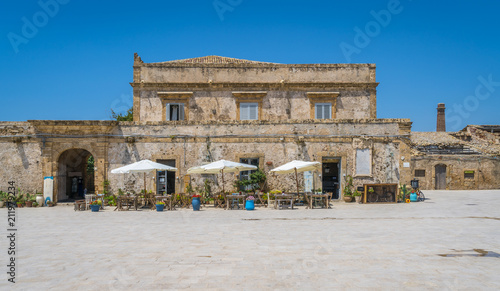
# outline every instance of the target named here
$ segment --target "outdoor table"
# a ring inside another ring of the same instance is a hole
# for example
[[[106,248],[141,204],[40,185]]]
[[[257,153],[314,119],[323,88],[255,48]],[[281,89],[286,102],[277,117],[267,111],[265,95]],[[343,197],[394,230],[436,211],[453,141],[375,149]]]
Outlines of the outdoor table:
[[[283,207],[291,207],[293,210],[293,206],[295,198],[293,194],[275,194],[275,203],[274,208],[277,209],[275,208],[279,209]],[[286,205],[280,205],[280,202],[283,202],[290,203],[290,206]]]
[[[330,208],[329,203],[329,194],[306,194],[309,198],[308,200],[309,204],[307,208],[312,209],[314,208],[314,205],[313,205],[315,198],[319,198],[322,200],[324,199],[326,207],[326,208]]]
[[[229,205],[231,200],[232,201],[236,200],[236,202],[239,209],[239,199],[241,199],[243,200],[242,207],[244,210],[246,195],[242,194],[230,194],[232,195],[227,195],[225,196],[226,202],[226,210],[229,210]]]
[[[162,201],[166,202],[166,206],[168,207],[168,210],[173,210],[172,199],[172,195],[161,195],[154,198],[156,198],[156,202]]]
[[[127,207],[126,211],[127,209],[128,211],[133,204],[135,210],[139,209],[138,208],[138,201],[137,196],[122,195],[117,198],[117,207],[114,209],[116,210],[118,209],[119,211],[123,210],[123,206],[126,205]]]

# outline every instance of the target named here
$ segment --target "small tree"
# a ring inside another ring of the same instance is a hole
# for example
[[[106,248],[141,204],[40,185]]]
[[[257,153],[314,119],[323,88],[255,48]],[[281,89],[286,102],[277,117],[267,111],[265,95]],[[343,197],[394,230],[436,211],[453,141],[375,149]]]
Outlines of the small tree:
[[[117,114],[112,108],[111,111],[111,118],[116,120],[119,121],[133,121],[133,107],[129,108],[131,109],[128,109],[126,114]]]

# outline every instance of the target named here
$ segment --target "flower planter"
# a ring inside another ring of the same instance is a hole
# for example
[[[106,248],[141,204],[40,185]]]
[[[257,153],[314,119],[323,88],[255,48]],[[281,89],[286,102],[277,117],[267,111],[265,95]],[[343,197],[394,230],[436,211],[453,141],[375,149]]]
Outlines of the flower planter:
[[[355,200],[357,203],[361,203],[361,200],[362,196],[355,196]]]
[[[23,206],[23,204],[21,203],[16,203],[18,208],[22,208]]]
[[[0,208],[4,207],[5,203],[4,201],[0,201]]]
[[[411,193],[410,196],[410,201],[412,202],[416,202],[419,200],[417,200],[418,198],[417,193]]]
[[[164,206],[166,205],[160,204],[156,204],[156,208],[157,212],[161,212],[164,210]]]
[[[343,198],[345,202],[352,202],[352,196],[344,196],[344,198]]]
[[[33,202],[31,201],[26,201],[26,207],[32,207]]]
[[[200,197],[193,197],[192,202],[192,206],[194,211],[199,211],[200,209],[200,203],[201,205]]]
[[[94,212],[98,212],[100,208],[100,205],[90,205],[91,211]]]
[[[254,205],[254,200],[247,200],[245,206],[246,210],[254,210],[255,206]]]
[[[36,197],[36,201],[40,207],[41,206],[42,206],[44,202],[44,198],[43,195],[37,195]]]

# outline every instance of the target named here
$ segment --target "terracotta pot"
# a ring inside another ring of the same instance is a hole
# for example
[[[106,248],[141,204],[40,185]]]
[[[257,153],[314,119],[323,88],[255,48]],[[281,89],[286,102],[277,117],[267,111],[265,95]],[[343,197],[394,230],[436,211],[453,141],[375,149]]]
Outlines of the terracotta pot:
[[[344,196],[344,198],[343,198],[345,202],[352,202],[352,196]]]
[[[33,202],[31,201],[26,201],[26,207],[32,207]]]

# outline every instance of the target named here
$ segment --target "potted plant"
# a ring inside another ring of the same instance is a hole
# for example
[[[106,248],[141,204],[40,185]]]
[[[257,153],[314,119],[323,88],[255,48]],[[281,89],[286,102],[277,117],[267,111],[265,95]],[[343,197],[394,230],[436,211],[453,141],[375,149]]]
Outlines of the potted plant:
[[[352,176],[348,175],[349,176],[345,176],[345,180],[346,184],[344,188],[344,198],[343,198],[345,202],[350,202],[352,201],[353,191],[353,180]]]
[[[48,207],[53,207],[54,206],[54,202],[50,201],[47,201],[46,203]]]
[[[200,202],[201,195],[196,194],[192,196],[192,206],[194,211],[198,211],[200,210],[201,200]]]
[[[101,201],[99,200],[95,200],[90,203],[90,207],[92,212],[98,212],[101,206]],[[48,204],[50,202],[49,200]]]
[[[161,212],[163,211],[165,206],[165,202],[163,201],[159,201],[157,202],[156,203],[156,208],[157,212]]]
[[[352,195],[355,199],[355,202],[360,203],[361,203],[362,193],[360,192],[356,189]]]
[[[406,184],[405,184],[399,188],[400,190],[398,197],[399,202],[406,202],[406,199],[409,199],[409,193],[410,193],[407,187],[406,188]]]
[[[19,192],[19,193],[14,199],[17,206],[19,208],[23,207],[24,203],[25,203],[24,194],[21,193],[23,192]]]
[[[246,210],[254,210],[255,206],[254,201],[255,200],[254,196],[250,196],[246,198],[246,202],[245,207]]]
[[[8,194],[6,192],[0,191],[0,209],[2,206],[3,208],[7,199]]]
[[[32,207],[38,207],[38,203],[37,202],[33,202],[32,205]]]
[[[43,205],[44,201],[44,197],[42,193],[36,193],[36,197],[35,199],[38,205],[41,206]]]
[[[36,200],[36,197],[34,195],[30,195],[28,192],[26,195],[26,200],[25,204],[26,202],[26,207],[32,207],[33,202],[37,201]]]

